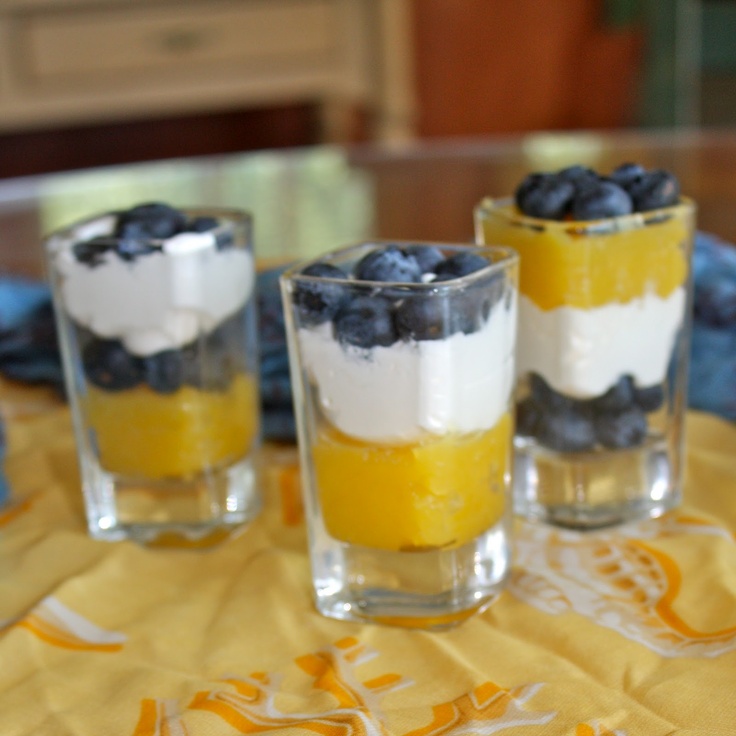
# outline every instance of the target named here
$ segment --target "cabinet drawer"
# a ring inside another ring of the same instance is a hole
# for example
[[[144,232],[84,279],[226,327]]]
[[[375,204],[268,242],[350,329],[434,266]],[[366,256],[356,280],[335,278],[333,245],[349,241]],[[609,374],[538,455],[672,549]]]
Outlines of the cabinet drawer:
[[[113,6],[96,9],[84,8],[24,15],[17,19],[15,38],[25,79],[39,83],[77,80],[109,74],[152,72],[174,68],[180,71],[213,63],[235,66],[275,63],[298,63],[300,59],[327,57],[334,42],[334,0],[242,0],[236,3],[204,2],[193,4],[179,2],[131,7]]]

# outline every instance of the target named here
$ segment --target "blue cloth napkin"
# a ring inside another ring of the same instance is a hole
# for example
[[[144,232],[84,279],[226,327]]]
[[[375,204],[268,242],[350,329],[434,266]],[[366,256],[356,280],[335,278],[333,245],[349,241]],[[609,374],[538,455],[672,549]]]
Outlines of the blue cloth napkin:
[[[688,402],[691,407],[717,414],[730,420],[736,420],[736,247],[711,235],[697,233],[693,261],[694,292],[693,297],[693,325]]]

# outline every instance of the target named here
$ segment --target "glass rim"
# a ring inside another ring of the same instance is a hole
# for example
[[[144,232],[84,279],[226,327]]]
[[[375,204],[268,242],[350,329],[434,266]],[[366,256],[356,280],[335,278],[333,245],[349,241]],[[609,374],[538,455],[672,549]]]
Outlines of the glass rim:
[[[636,229],[660,223],[687,214],[693,214],[697,208],[695,201],[689,197],[681,196],[677,204],[667,207],[594,220],[550,220],[526,215],[516,208],[506,209],[515,203],[512,195],[499,198],[485,197],[474,207],[475,219],[480,220],[493,214],[499,215],[509,223],[535,230],[565,231],[580,234],[590,233],[603,234]]]
[[[344,246],[327,252],[313,258],[293,263],[281,274],[280,279],[286,282],[304,281],[308,283],[323,282],[360,287],[385,288],[430,291],[440,289],[456,289],[481,278],[491,276],[504,271],[519,262],[519,255],[513,248],[503,245],[448,242],[417,240],[371,239]],[[300,273],[304,269],[314,264],[325,263],[332,265],[339,257],[353,252],[357,254],[375,247],[388,245],[407,246],[414,246],[418,245],[471,252],[481,255],[488,252],[501,256],[479,270],[446,281],[436,282],[404,282],[382,281],[336,278],[325,276],[318,276]]]
[[[171,205],[174,209],[186,215],[203,216],[210,216],[222,221],[214,228],[205,232],[216,235],[224,231],[233,225],[242,224],[248,227],[252,227],[253,217],[250,212],[233,207],[204,205],[175,207]],[[107,210],[77,219],[69,224],[53,229],[42,237],[43,246],[47,249],[54,249],[58,238],[69,238],[80,228],[96,221],[117,216],[128,210],[120,209],[118,210]],[[154,244],[162,244],[171,238],[147,238],[144,242]],[[112,232],[108,237],[116,237]],[[176,233],[173,237],[183,233]]]

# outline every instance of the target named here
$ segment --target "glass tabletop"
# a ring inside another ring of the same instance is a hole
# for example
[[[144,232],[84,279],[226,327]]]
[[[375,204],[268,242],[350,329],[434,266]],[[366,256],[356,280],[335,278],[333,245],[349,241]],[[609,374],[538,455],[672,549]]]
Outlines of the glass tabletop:
[[[667,168],[679,177],[683,191],[698,203],[698,228],[736,243],[736,129],[707,131],[538,134],[491,139],[420,142],[398,146],[316,147],[163,161],[63,173],[29,178],[0,180],[0,272],[39,277],[43,272],[40,242],[46,232],[99,211],[122,208],[145,201],[166,201],[176,206],[199,205],[240,207],[255,215],[255,249],[262,263],[282,262],[310,256],[358,240],[374,238],[468,242],[473,238],[472,209],[482,197],[508,195],[528,171],[549,170],[579,162],[606,173],[624,161],[635,161],[648,167]]]

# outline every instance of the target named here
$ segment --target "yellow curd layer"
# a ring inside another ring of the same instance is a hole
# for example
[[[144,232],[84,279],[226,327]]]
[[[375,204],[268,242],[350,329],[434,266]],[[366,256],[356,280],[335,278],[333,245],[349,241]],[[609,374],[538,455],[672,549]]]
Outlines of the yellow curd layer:
[[[383,446],[356,441],[331,428],[322,427],[313,449],[314,472],[323,517],[329,534],[338,540],[368,547],[394,551],[419,551],[460,546],[472,540],[498,522],[504,512],[505,500],[505,478],[509,472],[511,417],[506,413],[491,430],[467,435],[449,435],[409,445]]]
[[[256,382],[252,377],[240,373],[226,391],[204,391],[186,385],[170,395],[157,393],[144,385],[120,392],[109,392],[91,386],[84,400],[83,407],[89,426],[95,431],[102,467],[109,472],[152,479],[193,476],[210,467],[227,464],[244,456],[254,440],[258,423],[258,394]]]
[[[484,243],[505,245],[514,249],[520,254],[520,291],[544,311],[565,305],[580,308],[598,307],[611,302],[624,303],[648,293],[655,293],[664,299],[685,282],[687,274],[687,245],[691,235],[690,211],[683,206],[671,209],[669,219],[639,227],[598,234],[590,232],[591,222],[547,222],[523,217],[512,204],[491,211],[482,222]]]

